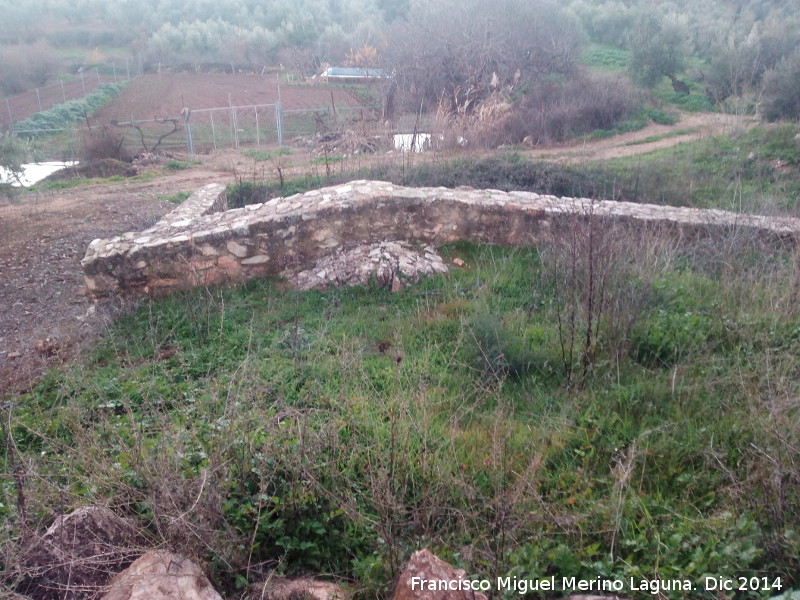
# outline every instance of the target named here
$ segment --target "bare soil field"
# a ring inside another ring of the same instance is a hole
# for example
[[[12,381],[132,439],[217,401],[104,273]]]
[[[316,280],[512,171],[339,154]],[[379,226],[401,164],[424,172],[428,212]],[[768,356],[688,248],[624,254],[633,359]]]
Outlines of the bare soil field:
[[[319,108],[330,105],[332,100],[336,105],[353,107],[362,105],[345,88],[326,85],[294,85],[278,84],[274,75],[244,74],[163,74],[159,75],[146,75],[133,81],[122,93],[94,115],[96,122],[105,123],[114,120],[124,121],[131,118],[140,119],[180,115],[182,108],[187,107],[193,110],[222,107],[264,104],[275,104],[279,99],[285,110],[299,110]]]
[[[0,392],[14,393],[33,385],[49,366],[69,360],[78,350],[104,332],[109,319],[122,307],[110,304],[94,308],[81,293],[83,279],[80,262],[90,241],[148,227],[175,207],[159,197],[194,190],[210,182],[233,183],[237,176],[275,178],[275,165],[269,162],[256,163],[236,150],[228,149],[203,156],[201,162],[184,171],[170,171],[154,166],[159,175],[152,181],[91,185],[60,191],[24,194],[14,202],[0,201],[0,307]],[[640,131],[602,140],[526,151],[530,158],[569,162],[641,154],[691,140],[746,128],[753,124],[750,120],[730,115],[687,115],[674,126],[651,125]],[[296,151],[285,159],[284,175],[290,177],[325,170],[307,153]],[[357,166],[402,159],[402,154],[360,156]],[[691,133],[644,143],[630,144],[684,129],[696,129]],[[454,156],[433,153],[414,155],[414,161],[445,160]]]

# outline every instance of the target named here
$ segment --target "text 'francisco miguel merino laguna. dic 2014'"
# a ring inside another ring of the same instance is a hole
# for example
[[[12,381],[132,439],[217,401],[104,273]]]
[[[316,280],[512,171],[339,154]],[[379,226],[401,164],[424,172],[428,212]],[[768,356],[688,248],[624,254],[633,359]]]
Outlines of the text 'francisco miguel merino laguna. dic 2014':
[[[493,589],[499,592],[510,591],[523,595],[529,592],[542,591],[597,592],[636,592],[657,595],[665,591],[691,592],[697,590],[711,591],[718,590],[760,591],[769,590],[780,590],[782,586],[780,578],[725,578],[707,577],[696,583],[688,579],[639,579],[635,578],[621,579],[606,579],[599,576],[593,579],[581,579],[574,577],[563,577],[559,579],[552,577],[532,579],[509,577],[497,577],[495,587],[489,579],[427,579],[419,577],[411,577],[411,590],[487,592]]]

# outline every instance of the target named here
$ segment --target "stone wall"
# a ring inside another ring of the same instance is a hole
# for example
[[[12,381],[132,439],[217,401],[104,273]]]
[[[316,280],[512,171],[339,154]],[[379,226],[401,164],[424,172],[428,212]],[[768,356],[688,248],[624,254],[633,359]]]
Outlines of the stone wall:
[[[744,215],[717,210],[706,210],[573,198],[560,198],[527,192],[434,188],[407,188],[384,182],[358,181],[228,211],[224,188],[221,184],[206,185],[150,229],[105,240],[93,240],[82,262],[87,289],[94,299],[118,294],[127,297],[160,296],[175,290],[222,283],[237,284],[254,277],[269,275],[289,275],[314,267],[321,259],[365,245],[395,240],[434,247],[459,239],[508,246],[534,245],[547,239],[554,231],[575,219],[590,215],[639,228],[655,225],[671,227],[681,235],[712,235],[724,231],[745,229],[770,238],[793,241],[800,230],[800,219]]]

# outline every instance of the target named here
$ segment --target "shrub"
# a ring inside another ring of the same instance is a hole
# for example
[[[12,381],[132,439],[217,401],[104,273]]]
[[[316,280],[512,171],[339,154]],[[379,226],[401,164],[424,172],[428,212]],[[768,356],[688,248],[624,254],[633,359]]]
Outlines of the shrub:
[[[800,118],[800,47],[789,56],[785,58],[773,69],[767,72],[765,77],[764,98],[762,110],[765,118],[771,121],[782,119],[795,119]]]
[[[124,134],[116,132],[106,125],[96,128],[82,130],[79,152],[80,161],[91,161],[107,159],[112,159],[125,162],[129,162],[133,159],[129,152],[125,147],[125,138]]]
[[[49,45],[43,42],[12,46],[7,46],[0,50],[0,90],[7,94],[16,94],[37,86],[44,85],[57,72],[60,65],[59,58]]]
[[[164,167],[169,170],[187,170],[192,166],[187,162],[182,162],[177,160],[171,159],[165,163]]]
[[[612,129],[635,109],[637,103],[632,89],[621,78],[612,76],[584,75],[568,80],[551,80],[538,84],[513,105],[510,111],[506,111],[498,121],[479,122],[472,133],[467,133],[468,139],[477,139],[481,145],[494,146],[519,143],[529,136],[534,143],[548,143],[562,141],[574,136],[600,129]]]
[[[497,315],[485,313],[477,316],[472,320],[470,328],[474,340],[473,355],[473,363],[476,369],[485,377],[497,378],[502,379],[510,376],[519,377],[530,371],[534,365],[538,362],[535,356],[527,349],[519,338],[507,327],[503,323]]]
[[[0,167],[3,171],[0,181],[0,194],[10,196],[13,191],[11,183],[21,175],[23,170],[22,165],[27,157],[27,151],[24,143],[11,133],[0,134]]]

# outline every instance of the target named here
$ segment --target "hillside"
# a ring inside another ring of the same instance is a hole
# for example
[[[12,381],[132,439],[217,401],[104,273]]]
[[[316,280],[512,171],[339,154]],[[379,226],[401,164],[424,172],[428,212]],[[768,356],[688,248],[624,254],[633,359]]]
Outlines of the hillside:
[[[201,558],[213,565],[214,584],[231,593],[248,572],[255,580],[275,555],[283,556],[282,573],[317,572],[349,578],[367,596],[382,595],[411,547],[424,542],[472,573],[488,576],[681,577],[700,582],[706,574],[770,574],[764,597],[798,584],[793,579],[800,557],[790,529],[797,518],[794,251],[732,232],[721,240],[641,236],[588,229],[536,249],[511,250],[459,245],[442,249],[452,271],[396,293],[374,287],[295,293],[276,280],[256,281],[237,291],[211,288],[124,311],[109,322],[109,306],[86,312],[77,262],[88,239],[149,225],[173,205],[167,201],[208,181],[236,181],[231,168],[258,165],[238,151],[216,154],[176,172],[157,166],[130,182],[98,182],[35,193],[0,208],[11,279],[2,301],[12,308],[2,320],[4,340],[15,340],[5,353],[4,376],[18,391],[6,395],[17,452],[32,458],[30,483],[24,484],[28,520],[46,523],[54,493],[72,506],[91,498],[134,518],[152,542]],[[708,161],[713,150],[735,142],[743,153],[777,152],[794,138],[773,129],[688,142],[672,135],[677,158],[685,148]],[[442,153],[403,162],[404,178],[465,172]],[[586,308],[587,271],[601,272],[602,308]],[[649,150],[647,130],[616,139],[619,148]],[[308,172],[314,163],[294,153],[282,156],[290,173]],[[447,157],[472,162],[471,177],[501,157]],[[506,159],[507,174],[535,173],[536,164]],[[779,512],[765,512],[756,497],[780,497]],[[390,157],[349,167],[390,169]],[[17,519],[11,495],[2,510],[10,525]],[[582,241],[595,237],[598,253],[593,260]],[[48,472],[70,473],[68,486],[50,478]],[[587,318],[593,321],[590,347],[583,344]],[[5,556],[13,556],[14,540],[2,541]],[[554,158],[579,148],[552,148]],[[199,489],[201,473],[215,474]],[[214,527],[200,527],[214,513]]]

